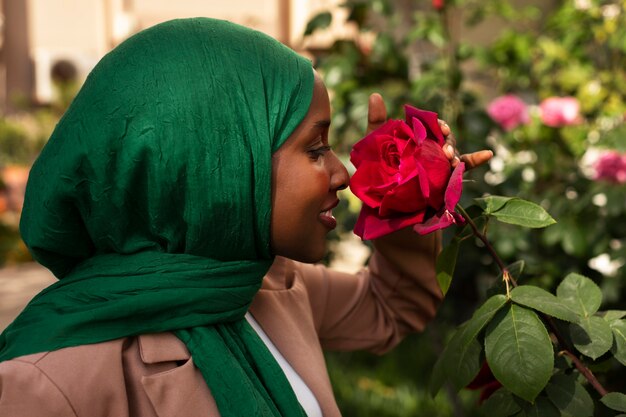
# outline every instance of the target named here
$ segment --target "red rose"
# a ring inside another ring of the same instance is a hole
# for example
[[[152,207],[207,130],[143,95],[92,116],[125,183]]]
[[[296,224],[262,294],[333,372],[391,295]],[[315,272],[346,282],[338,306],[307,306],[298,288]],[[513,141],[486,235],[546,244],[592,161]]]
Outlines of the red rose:
[[[440,10],[443,9],[444,5],[444,0],[432,0],[432,4],[433,6],[436,10]]]
[[[466,387],[467,389],[474,390],[481,390],[479,400],[479,404],[481,404],[491,396],[497,390],[502,387],[502,384],[494,377],[490,368],[486,361],[483,363],[479,372],[476,376]]]
[[[455,223],[463,223],[463,218],[453,211],[461,195],[461,184],[464,164],[460,163],[452,174],[450,168],[450,163],[442,149],[445,141],[439,126],[436,113],[405,106],[406,121],[390,120],[356,144],[351,153],[351,161],[357,169],[350,182],[351,191],[364,202],[354,232],[363,239],[374,239],[408,226],[413,226],[417,232],[424,234],[443,228]]]

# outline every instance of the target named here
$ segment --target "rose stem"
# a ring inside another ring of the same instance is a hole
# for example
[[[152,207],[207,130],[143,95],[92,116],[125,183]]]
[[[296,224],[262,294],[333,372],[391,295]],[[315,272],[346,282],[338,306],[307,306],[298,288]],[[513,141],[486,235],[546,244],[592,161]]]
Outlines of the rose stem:
[[[589,382],[598,393],[602,396],[606,395],[608,392],[595,377],[590,369],[584,365],[577,356],[567,349],[567,345],[551,317],[539,312],[538,312],[547,324],[551,331],[557,339],[558,343],[562,346],[564,350],[560,351],[558,355],[566,355],[571,359],[576,367]],[[485,234],[481,233],[472,219],[462,206],[457,203],[456,209],[465,219],[472,229],[475,236],[482,241],[489,252],[500,269],[504,277],[510,276],[506,267],[487,238]],[[511,276],[509,279],[514,288],[518,285]],[[504,279],[507,284],[507,297],[508,295],[508,280]]]
[[[567,350],[562,350],[558,355],[564,355],[568,357],[572,360],[576,367],[585,377],[599,394],[602,396],[606,395],[608,392],[600,383],[589,369],[582,363],[578,357]]]
[[[503,262],[499,257],[491,244],[488,240],[486,236],[479,231],[476,225],[469,215],[460,205],[456,205],[456,209],[465,219],[472,229],[475,236],[482,241],[501,271],[503,276],[507,269]],[[514,287],[518,284],[512,282]]]

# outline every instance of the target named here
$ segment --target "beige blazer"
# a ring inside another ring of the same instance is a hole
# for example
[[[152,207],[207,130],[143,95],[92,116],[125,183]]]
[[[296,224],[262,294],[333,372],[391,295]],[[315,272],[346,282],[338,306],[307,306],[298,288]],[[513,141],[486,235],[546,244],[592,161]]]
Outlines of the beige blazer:
[[[322,349],[349,350],[366,349],[380,354],[392,348],[408,333],[422,330],[427,322],[434,317],[441,295],[434,277],[434,258],[438,250],[438,239],[430,238],[407,250],[400,242],[380,240],[368,267],[357,274],[340,273],[321,266],[303,264],[277,257],[249,311],[283,355],[314,393],[325,417],[340,416],[326,369]],[[211,394],[185,345],[171,333],[143,335],[24,356],[0,363],[0,417],[7,417],[173,417],[220,416]]]

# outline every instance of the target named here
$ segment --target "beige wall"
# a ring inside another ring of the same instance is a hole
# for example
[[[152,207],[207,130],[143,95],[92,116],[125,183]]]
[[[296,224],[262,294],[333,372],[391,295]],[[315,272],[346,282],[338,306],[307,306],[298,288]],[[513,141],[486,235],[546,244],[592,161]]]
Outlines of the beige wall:
[[[201,16],[218,18],[228,20],[263,31],[274,37],[279,37],[278,4],[278,0],[246,0],[224,1],[190,0],[181,1],[163,0],[133,0],[133,12],[137,17],[142,28],[148,27],[165,20],[175,17],[192,17]]]
[[[55,92],[50,79],[51,67],[60,60],[67,60],[73,63],[82,80],[102,56],[132,33],[169,19],[202,16],[229,20],[261,31],[297,48],[307,21],[313,14],[337,4],[339,0],[139,0],[0,0],[4,13],[22,14],[18,23],[17,19],[4,31],[12,46],[4,56],[4,66],[8,75],[0,80],[0,99],[4,92],[9,95],[22,92],[36,103],[46,103],[54,98]],[[5,70],[0,67],[0,77]]]

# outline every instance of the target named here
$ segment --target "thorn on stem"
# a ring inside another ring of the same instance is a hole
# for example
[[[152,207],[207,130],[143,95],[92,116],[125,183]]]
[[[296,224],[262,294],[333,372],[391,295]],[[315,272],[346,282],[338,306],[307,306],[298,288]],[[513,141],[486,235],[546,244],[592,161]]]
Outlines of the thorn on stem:
[[[506,293],[507,299],[510,299],[510,286],[511,276],[508,270],[504,268],[503,273],[503,281],[505,282],[506,288]]]

